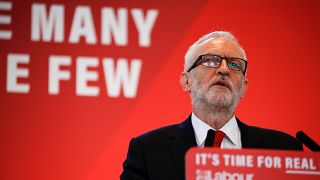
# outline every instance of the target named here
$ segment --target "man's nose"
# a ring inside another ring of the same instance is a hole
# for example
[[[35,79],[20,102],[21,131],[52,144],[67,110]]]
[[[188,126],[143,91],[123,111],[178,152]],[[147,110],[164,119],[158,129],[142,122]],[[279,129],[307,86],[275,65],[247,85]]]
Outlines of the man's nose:
[[[221,62],[221,63],[216,72],[221,75],[225,75],[223,76],[228,75],[229,75],[230,71],[229,66],[228,68],[227,62],[224,58]]]

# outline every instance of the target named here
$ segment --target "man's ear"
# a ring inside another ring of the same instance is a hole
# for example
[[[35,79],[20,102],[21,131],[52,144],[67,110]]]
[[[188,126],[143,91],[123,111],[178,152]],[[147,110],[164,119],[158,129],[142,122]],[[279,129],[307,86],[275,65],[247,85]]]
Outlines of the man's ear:
[[[243,86],[241,94],[240,99],[244,98],[246,92],[248,87],[248,80],[245,76],[245,79],[243,83]]]
[[[182,89],[186,92],[190,92],[191,88],[190,80],[189,78],[189,74],[184,71],[183,71],[180,76],[180,82]]]

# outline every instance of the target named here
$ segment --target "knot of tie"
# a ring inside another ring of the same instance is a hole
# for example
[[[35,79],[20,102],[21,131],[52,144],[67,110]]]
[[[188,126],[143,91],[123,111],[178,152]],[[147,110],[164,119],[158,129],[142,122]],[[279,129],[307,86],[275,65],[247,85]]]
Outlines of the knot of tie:
[[[209,131],[208,129],[208,133],[205,141],[205,147],[220,147],[221,145],[221,143],[225,135],[225,133],[221,131],[217,130],[219,131],[215,131],[211,129]]]

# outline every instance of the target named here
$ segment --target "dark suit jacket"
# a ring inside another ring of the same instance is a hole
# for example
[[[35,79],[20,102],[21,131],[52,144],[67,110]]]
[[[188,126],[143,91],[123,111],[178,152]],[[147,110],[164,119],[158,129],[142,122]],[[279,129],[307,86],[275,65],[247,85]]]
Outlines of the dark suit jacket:
[[[123,164],[123,171],[120,178],[124,180],[138,180],[147,179],[154,180],[185,179],[185,174],[184,169],[185,165],[184,158],[186,151],[193,146],[197,146],[194,132],[191,121],[191,115],[183,123],[165,127],[149,132],[131,140],[130,143],[127,157]],[[245,125],[238,118],[237,121],[241,134],[242,148],[280,149],[285,150],[303,150],[302,146],[300,142],[291,136],[282,132]]]

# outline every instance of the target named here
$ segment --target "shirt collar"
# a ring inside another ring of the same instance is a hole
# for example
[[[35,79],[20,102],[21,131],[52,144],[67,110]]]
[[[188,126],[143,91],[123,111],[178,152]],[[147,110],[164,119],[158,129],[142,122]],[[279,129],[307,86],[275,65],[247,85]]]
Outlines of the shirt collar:
[[[198,116],[197,118],[193,112],[191,116],[192,125],[194,129],[196,137],[196,141],[198,145],[202,145],[204,142],[206,138],[208,130],[211,129],[216,130],[198,118]],[[239,131],[239,129],[235,116],[234,116],[219,130],[222,131],[226,134],[226,136],[233,144],[238,146],[241,142],[238,142],[239,136],[238,138],[239,134],[238,133],[234,133]]]

